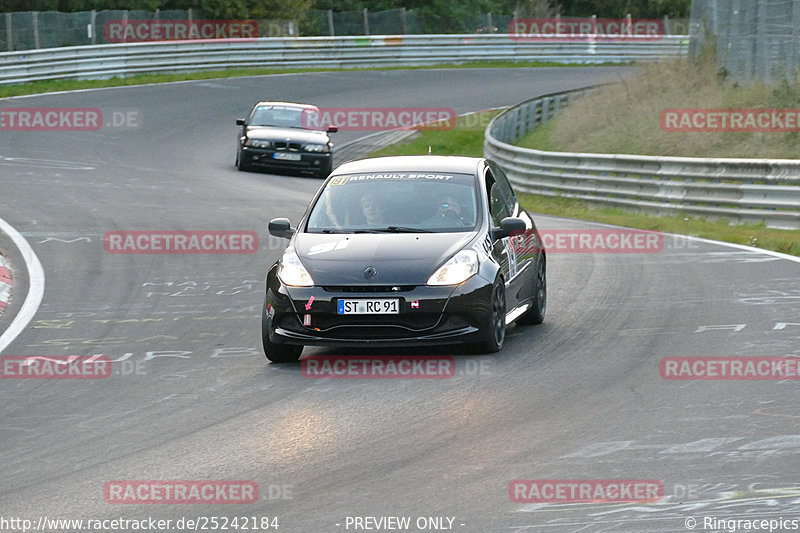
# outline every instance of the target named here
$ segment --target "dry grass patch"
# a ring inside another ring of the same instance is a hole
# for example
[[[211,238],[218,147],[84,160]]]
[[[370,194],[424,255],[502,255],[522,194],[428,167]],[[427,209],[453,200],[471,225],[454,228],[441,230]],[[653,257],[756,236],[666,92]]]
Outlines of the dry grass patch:
[[[785,82],[772,87],[758,82],[748,86],[738,85],[724,78],[717,69],[714,57],[706,56],[697,64],[684,60],[675,60],[643,66],[641,75],[601,89],[576,101],[554,120],[520,140],[517,144],[530,148],[559,151],[701,157],[798,158],[798,133],[759,132],[755,133],[704,133],[666,132],[661,129],[660,114],[664,108],[800,108],[800,83],[790,84]]]

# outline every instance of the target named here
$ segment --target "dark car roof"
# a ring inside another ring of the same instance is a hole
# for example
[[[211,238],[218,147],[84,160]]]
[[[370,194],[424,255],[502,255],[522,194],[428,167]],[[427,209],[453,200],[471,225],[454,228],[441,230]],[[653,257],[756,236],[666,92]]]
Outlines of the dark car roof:
[[[341,165],[334,171],[334,175],[370,172],[407,171],[448,172],[458,173],[475,174],[477,167],[483,159],[474,157],[456,156],[419,155],[415,156],[398,156],[374,158],[348,162]]]

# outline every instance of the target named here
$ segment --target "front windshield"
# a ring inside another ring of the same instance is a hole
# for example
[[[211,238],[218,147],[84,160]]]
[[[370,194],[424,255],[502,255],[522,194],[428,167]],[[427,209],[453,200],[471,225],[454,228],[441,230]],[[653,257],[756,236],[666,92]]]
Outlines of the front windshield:
[[[308,120],[304,120],[305,108],[281,105],[260,105],[255,108],[248,125],[255,126],[265,126],[295,128],[310,129],[314,128],[309,127]]]
[[[313,233],[430,232],[464,232],[474,230],[478,215],[474,176],[469,174],[426,172],[393,172],[389,173],[370,173],[336,176],[331,179],[313,207],[309,216],[306,230]]]

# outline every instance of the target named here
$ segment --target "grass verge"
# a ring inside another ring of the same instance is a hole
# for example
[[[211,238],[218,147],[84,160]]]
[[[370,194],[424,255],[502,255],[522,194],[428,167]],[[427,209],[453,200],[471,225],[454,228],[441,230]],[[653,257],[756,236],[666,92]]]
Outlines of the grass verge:
[[[800,230],[781,230],[768,228],[762,224],[729,225],[725,220],[712,220],[680,214],[673,216],[655,216],[607,206],[592,204],[582,200],[526,194],[520,194],[520,200],[523,206],[531,212],[637,228],[692,236],[752,246],[792,255],[800,256]],[[453,129],[445,131],[421,131],[405,141],[371,153],[369,157],[416,154],[427,154],[430,145],[432,154],[443,155],[461,155],[479,157],[483,156],[483,138],[485,127],[498,110],[469,117],[459,117]]]

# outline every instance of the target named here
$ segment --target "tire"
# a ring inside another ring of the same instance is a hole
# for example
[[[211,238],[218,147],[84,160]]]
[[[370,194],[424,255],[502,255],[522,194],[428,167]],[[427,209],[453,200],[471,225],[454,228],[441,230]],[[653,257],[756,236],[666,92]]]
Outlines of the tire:
[[[236,162],[236,166],[239,171],[249,171],[250,169],[250,165],[245,162],[244,159],[238,151],[237,153]]]
[[[328,164],[317,172],[315,173],[315,177],[320,178],[318,179],[323,179],[327,178],[330,174],[332,170],[332,164]]]
[[[275,363],[290,363],[297,362],[302,354],[303,346],[281,344],[273,343],[269,338],[269,326],[266,309],[266,301],[262,314],[262,342],[265,355],[268,360]]]
[[[485,326],[486,340],[478,344],[477,347],[481,353],[495,353],[501,350],[504,342],[506,331],[506,308],[505,287],[502,279],[498,278],[493,285],[492,290],[491,310],[488,322]]]
[[[536,273],[536,291],[531,308],[522,316],[516,322],[520,324],[529,324],[531,325],[540,324],[544,321],[546,309],[547,293],[546,268],[546,258],[542,254]]]

